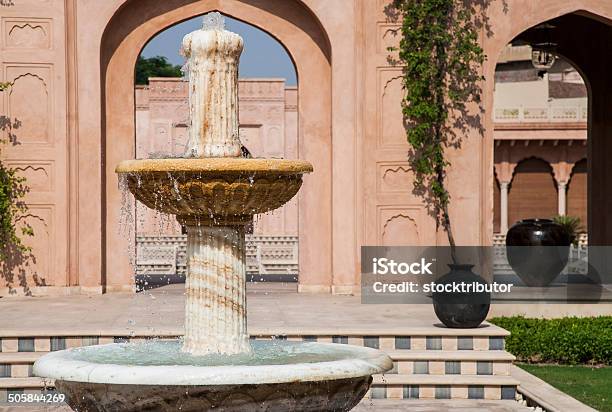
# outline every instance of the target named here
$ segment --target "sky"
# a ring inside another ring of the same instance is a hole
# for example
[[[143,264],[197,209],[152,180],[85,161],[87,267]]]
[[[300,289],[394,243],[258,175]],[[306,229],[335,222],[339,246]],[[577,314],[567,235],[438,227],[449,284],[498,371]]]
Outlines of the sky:
[[[239,74],[241,78],[266,77],[285,78],[288,85],[297,85],[297,80],[294,66],[287,52],[278,41],[265,32],[255,27],[234,19],[226,17],[226,29],[242,35],[244,42],[244,50],[241,56]],[[192,19],[184,21],[161,32],[146,45],[142,52],[143,57],[164,56],[173,64],[184,64],[184,59],[178,53],[181,41],[186,34],[202,27],[202,17],[198,16]]]

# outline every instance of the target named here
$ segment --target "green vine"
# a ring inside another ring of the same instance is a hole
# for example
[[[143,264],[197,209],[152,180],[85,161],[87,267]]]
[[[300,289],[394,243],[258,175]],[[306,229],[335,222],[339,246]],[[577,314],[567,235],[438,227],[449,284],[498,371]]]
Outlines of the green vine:
[[[398,48],[390,48],[397,56],[393,62],[402,66],[404,95],[402,106],[407,133],[407,140],[411,147],[408,159],[415,177],[414,192],[427,199],[426,204],[437,223],[446,231],[455,262],[455,244],[449,213],[450,194],[446,186],[446,171],[450,164],[445,156],[447,149],[461,147],[461,136],[471,128],[480,127],[481,67],[486,58],[479,42],[479,36],[482,28],[488,28],[483,16],[488,0],[394,0],[385,12],[393,19],[400,20],[401,27],[398,31],[401,36]]]
[[[14,258],[16,254],[29,252],[30,248],[25,245],[22,241],[22,236],[33,236],[33,228],[26,222],[23,219],[28,209],[24,201],[24,198],[29,189],[25,184],[25,178],[18,175],[16,169],[9,167],[0,160],[0,262],[6,263],[7,259]],[[14,121],[6,116],[0,116],[0,151],[1,156],[1,146],[15,140],[13,130],[20,126],[19,121]],[[7,90],[13,85],[10,83],[0,82],[0,92]]]

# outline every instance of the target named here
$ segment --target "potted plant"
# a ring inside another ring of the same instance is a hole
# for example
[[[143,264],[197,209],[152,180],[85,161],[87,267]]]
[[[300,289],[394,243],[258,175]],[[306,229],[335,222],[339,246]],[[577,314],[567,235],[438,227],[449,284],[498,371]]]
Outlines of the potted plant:
[[[553,218],[552,221],[562,226],[565,231],[570,238],[571,245],[577,246],[579,239],[579,235],[584,232],[581,221],[579,217],[564,215],[558,215]]]
[[[410,150],[408,160],[414,176],[414,193],[423,197],[431,215],[436,218],[437,226],[446,232],[451,251],[452,262],[449,266],[450,272],[439,279],[436,283],[470,281],[485,283],[483,278],[472,272],[472,267],[458,260],[449,212],[450,195],[446,187],[446,168],[450,165],[445,156],[447,149],[459,147],[462,133],[480,122],[481,111],[474,112],[472,108],[480,103],[481,66],[486,57],[478,41],[480,27],[484,27],[486,15],[482,9],[477,10],[470,2],[458,2],[454,0],[394,0],[385,12],[390,18],[401,18],[401,38],[399,47],[388,49],[397,53],[397,57],[390,57],[391,62],[402,65],[404,95],[402,107]],[[475,295],[468,293],[451,294],[434,292],[432,296],[436,315],[449,328],[476,327],[485,319],[489,309],[490,296]]]
[[[508,231],[506,237],[506,252],[509,264],[522,281],[529,287],[543,287],[549,285],[561,272],[568,262],[570,244],[577,241],[577,236],[580,226],[580,218],[565,216],[558,216],[553,219],[524,219],[514,224]]]

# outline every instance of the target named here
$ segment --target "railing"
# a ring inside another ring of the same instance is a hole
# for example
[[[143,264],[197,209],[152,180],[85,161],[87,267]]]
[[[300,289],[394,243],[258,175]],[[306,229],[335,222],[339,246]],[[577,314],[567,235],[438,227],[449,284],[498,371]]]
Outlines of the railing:
[[[494,246],[498,246],[502,245],[505,246],[505,239],[506,235],[501,233],[494,233],[493,236],[493,244]],[[582,247],[584,247],[588,246],[588,234],[586,233],[582,233],[578,235],[578,245]]]
[[[247,275],[256,280],[265,280],[266,276],[298,277],[298,236],[273,236],[247,235],[246,255]],[[137,236],[136,269],[136,275],[151,275],[155,276],[172,275],[184,276],[186,272],[186,247],[187,239],[185,235],[176,235],[172,236]],[[566,268],[566,272],[577,273],[585,273],[588,256],[587,249],[588,239],[586,233],[579,236],[578,246],[571,246],[570,251],[570,257],[571,267]],[[494,255],[494,274],[505,274],[514,273],[507,262],[505,243],[505,234],[495,233],[493,237]]]
[[[136,275],[175,275],[184,276],[186,273],[186,254],[187,239],[186,235],[169,235],[165,236],[137,236],[136,245],[136,262],[135,269]]]
[[[521,106],[519,107],[494,108],[494,121],[499,122],[587,122],[587,106],[566,106],[530,107]]]
[[[257,276],[275,275],[298,276],[298,236],[258,236],[252,235],[247,237],[247,275],[251,275],[257,279]]]
[[[298,276],[298,236],[273,236],[247,235],[246,242],[246,255],[247,275],[256,279],[271,275]],[[187,267],[186,256],[187,235],[170,235],[168,236],[137,236],[136,259],[136,274],[157,276],[168,275],[174,275],[185,276]]]

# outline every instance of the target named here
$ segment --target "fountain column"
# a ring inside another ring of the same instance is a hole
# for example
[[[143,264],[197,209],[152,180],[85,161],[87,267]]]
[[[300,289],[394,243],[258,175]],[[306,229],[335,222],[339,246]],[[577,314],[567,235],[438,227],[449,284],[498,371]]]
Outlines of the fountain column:
[[[188,243],[187,247],[188,263],[186,284],[185,331],[183,351],[197,355],[202,355],[210,353],[231,354],[248,352],[250,348],[246,320],[246,271],[245,228],[243,222],[237,221],[230,225],[216,226],[201,225],[199,219],[179,219],[187,229]]]
[[[186,318],[183,351],[198,355],[210,353],[229,354],[248,352],[250,348],[246,320],[246,276],[245,225],[252,221],[252,216],[177,216],[179,222],[186,227],[188,238],[188,263],[186,283]],[[240,36],[224,29],[224,18],[218,13],[210,13],[205,16],[203,29],[185,35],[180,51],[188,60],[186,64],[189,82],[189,106],[190,114],[189,137],[185,157],[203,158],[220,157],[234,158],[243,156],[239,139],[238,106],[238,65],[244,42]]]

